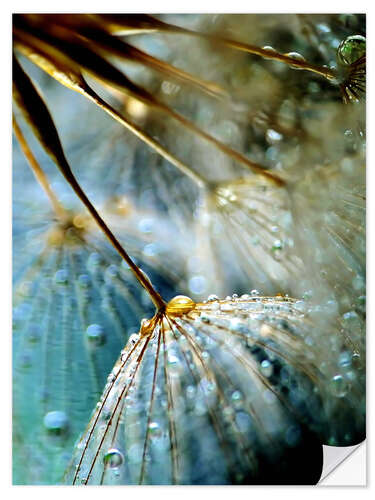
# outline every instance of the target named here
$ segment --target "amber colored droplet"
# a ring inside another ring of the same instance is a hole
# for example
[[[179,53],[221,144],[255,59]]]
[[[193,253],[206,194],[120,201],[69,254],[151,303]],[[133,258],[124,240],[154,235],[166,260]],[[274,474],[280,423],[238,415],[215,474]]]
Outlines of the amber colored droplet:
[[[190,297],[179,295],[171,299],[167,305],[166,310],[166,314],[174,316],[181,316],[189,312],[195,308],[195,303]]]

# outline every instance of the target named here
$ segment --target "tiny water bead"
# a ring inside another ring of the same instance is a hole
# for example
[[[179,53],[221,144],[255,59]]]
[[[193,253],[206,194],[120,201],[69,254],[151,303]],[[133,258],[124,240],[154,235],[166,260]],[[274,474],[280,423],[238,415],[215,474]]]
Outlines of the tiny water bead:
[[[275,240],[272,246],[271,250],[274,252],[276,252],[282,249],[283,248],[283,244],[281,240]]]
[[[283,135],[273,129],[268,129],[266,133],[266,138],[269,143],[272,144],[276,143],[282,140],[283,139]],[[270,229],[274,231],[275,231],[274,227]],[[277,227],[276,230],[277,232]]]
[[[123,455],[119,450],[115,448],[112,448],[108,450],[104,456],[103,460],[104,464],[110,468],[111,469],[115,469],[119,467],[123,464],[124,460],[124,456]]]
[[[78,278],[78,283],[81,288],[85,289],[89,287],[90,283],[90,277],[86,274],[80,274]]]
[[[271,60],[276,53],[277,55],[277,51],[271,46],[266,45],[261,48],[266,51],[270,54],[270,55]],[[269,58],[265,55],[262,56],[266,59],[268,59]]]
[[[106,277],[110,280],[110,279],[115,278],[118,276],[118,266],[111,264],[113,265],[108,266],[105,273]]]
[[[296,52],[291,52],[284,54],[284,55],[295,60],[299,62],[306,62],[305,58],[300,54]],[[297,65],[291,64],[290,64],[289,66],[294,69],[304,69]]]
[[[22,352],[19,357],[19,363],[20,367],[25,368],[29,368],[32,366],[33,362],[33,358],[31,353],[27,351],[23,352]]]
[[[28,333],[27,338],[30,343],[34,343],[39,342],[42,337],[43,333],[41,328],[40,326],[35,324],[36,325],[31,325]]]
[[[271,377],[271,376],[273,372],[273,367],[272,363],[268,360],[264,360],[261,362],[260,369],[261,373],[266,377]]]
[[[342,317],[342,322],[344,327],[349,330],[356,331],[360,331],[362,327],[362,321],[361,319],[355,311],[351,311],[344,313]]]
[[[179,363],[180,362],[178,357],[174,354],[172,353],[168,355],[168,366],[173,368],[177,366]]]
[[[105,334],[103,328],[98,324],[92,324],[87,327],[86,331],[87,339],[92,343],[96,345],[103,345],[105,342]]]
[[[161,437],[162,437],[162,430],[160,426],[157,422],[150,422],[149,426],[148,427],[149,435],[151,438],[152,439],[157,439]]]
[[[139,221],[138,228],[141,232],[146,233],[151,233],[153,229],[154,225],[154,220],[151,218],[144,218]]]
[[[243,402],[243,396],[241,392],[237,390],[233,392],[231,396],[231,401],[232,399],[233,404],[236,408],[240,408],[242,406]]]
[[[59,435],[63,434],[67,432],[69,427],[69,421],[68,417],[65,412],[59,411],[52,411],[47,413],[44,417],[43,422],[44,426],[49,433]]]
[[[157,255],[159,253],[160,249],[159,245],[156,243],[150,243],[146,245],[145,245],[143,249],[143,254],[148,257],[153,257]]]
[[[345,65],[351,65],[362,57],[366,52],[366,38],[360,35],[352,35],[343,40],[340,44],[337,50],[337,54],[340,64]]]
[[[212,294],[208,296],[207,300],[208,302],[212,302],[220,299],[219,298],[217,295],[213,294]]]
[[[339,366],[343,368],[347,368],[351,366],[352,360],[352,354],[346,350],[339,355],[338,364]]]
[[[102,264],[103,260],[101,255],[98,253],[94,252],[89,256],[88,261],[88,267],[94,269],[98,267]]]
[[[56,284],[60,284],[62,285],[67,284],[68,280],[68,272],[64,269],[59,269],[55,274],[55,280]]]
[[[345,397],[348,391],[348,383],[344,378],[342,375],[338,374],[331,379],[330,384],[330,390],[332,394],[336,397],[340,398]]]

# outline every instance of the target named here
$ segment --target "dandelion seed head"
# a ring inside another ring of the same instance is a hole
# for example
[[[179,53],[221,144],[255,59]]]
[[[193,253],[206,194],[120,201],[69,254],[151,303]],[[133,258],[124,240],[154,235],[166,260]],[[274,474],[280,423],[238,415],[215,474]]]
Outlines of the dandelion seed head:
[[[83,190],[138,268],[141,282],[155,291],[156,314],[147,291],[134,280],[134,268],[116,256],[57,169],[51,170],[51,187],[56,199],[46,189],[43,195],[18,160],[20,152],[15,144],[14,192],[14,481],[53,482],[64,468],[75,437],[82,432],[92,407],[94,410],[64,479],[68,484],[248,484],[299,479],[310,484],[319,480],[321,472],[321,444],[349,446],[363,440],[365,427],[365,124],[363,122],[366,68],[364,17],[360,15],[299,16],[298,23],[305,37],[295,30],[295,16],[167,15],[160,18],[138,15],[14,15],[15,88],[23,71],[37,80],[53,113],[61,143]],[[101,109],[85,109],[81,95],[71,92],[71,106],[56,82],[42,79],[32,63],[80,93],[93,92],[91,82],[98,86]],[[70,416],[63,441],[44,422],[51,412]],[[201,36],[180,36],[167,27],[172,44],[155,32],[166,29],[165,21],[201,33]],[[23,115],[29,92],[14,93]],[[300,465],[307,453],[310,457],[311,471],[302,470]],[[205,33],[223,40],[213,44],[204,42]],[[90,73],[90,81],[80,88],[81,74]],[[42,205],[47,193],[53,210]],[[30,116],[31,122],[42,119],[42,112]],[[64,60],[64,68],[47,71]],[[52,135],[41,145],[48,151]],[[46,127],[36,125],[39,139]],[[137,45],[127,35],[137,32]],[[117,109],[107,107],[114,97]],[[236,33],[236,44],[226,43]],[[311,65],[311,55],[322,65]]]

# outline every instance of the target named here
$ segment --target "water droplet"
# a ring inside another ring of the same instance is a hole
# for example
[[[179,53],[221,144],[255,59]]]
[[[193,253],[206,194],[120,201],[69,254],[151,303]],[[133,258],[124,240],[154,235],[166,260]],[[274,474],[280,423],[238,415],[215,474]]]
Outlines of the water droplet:
[[[146,233],[151,233],[153,229],[154,224],[154,220],[151,218],[144,218],[139,221],[138,227],[141,232]]]
[[[143,254],[146,256],[151,257],[156,256],[159,252],[159,246],[155,243],[150,243],[146,245],[145,245],[143,249]]]
[[[366,53],[366,38],[360,35],[354,35],[348,37],[341,42],[337,50],[337,55],[339,63],[343,65],[350,65],[355,62]]]
[[[346,380],[344,379],[342,375],[338,374],[333,377],[330,382],[330,390],[332,394],[336,397],[340,398],[345,396],[347,393],[348,388],[348,384]]]
[[[321,33],[330,33],[331,31],[330,27],[326,24],[324,23],[320,23],[316,25],[317,30]]]
[[[81,288],[88,288],[90,284],[90,277],[86,274],[81,274],[78,278],[78,283]]]
[[[239,432],[243,433],[247,433],[251,429],[251,425],[252,425],[251,419],[247,413],[241,411],[236,413],[236,417],[235,418],[237,426],[239,430]]]
[[[123,455],[119,450],[115,448],[112,448],[108,450],[104,456],[103,461],[105,465],[112,469],[115,469],[119,467],[123,464],[124,460],[124,456]]]
[[[152,439],[157,439],[161,437],[162,437],[162,430],[157,422],[150,422],[149,427],[148,425],[149,435],[151,438]]]
[[[242,393],[239,391],[234,391],[231,396],[231,399],[236,407],[241,407],[243,399]]]
[[[284,55],[297,61],[304,62],[306,62],[305,58],[300,54],[296,52],[291,52],[284,54]],[[303,69],[298,66],[291,64],[289,66],[294,69]]]
[[[346,368],[351,366],[352,359],[352,355],[350,352],[346,351],[345,351],[341,353],[340,353],[339,357],[338,364],[340,367]]]
[[[112,278],[114,278],[118,276],[118,268],[117,266],[112,264],[106,270],[106,276],[111,279]]]
[[[55,282],[62,285],[65,284],[67,284],[68,280],[68,272],[64,269],[59,269],[55,274]]]
[[[105,342],[105,334],[103,329],[100,325],[96,324],[92,324],[87,327],[86,334],[89,341],[96,345],[103,345]]]
[[[357,313],[354,311],[350,311],[342,315],[344,327],[353,331],[357,331],[357,332],[361,330],[362,324],[361,320]]]
[[[41,339],[42,335],[42,331],[40,326],[38,325],[31,325],[28,333],[27,338],[30,343],[35,343],[39,341]]]
[[[270,57],[272,60],[272,54],[274,54],[278,52],[271,46],[265,45],[267,46],[263,46],[262,49],[267,51],[268,52],[269,52],[271,57]],[[269,59],[270,58],[265,55],[263,56],[265,59]]]
[[[59,435],[66,433],[69,427],[69,420],[65,412],[59,411],[52,411],[47,413],[44,417],[43,422],[44,426],[49,433]]]
[[[204,323],[209,324],[211,320],[210,316],[208,315],[204,312],[202,312],[199,319]]]
[[[272,129],[268,129],[266,133],[266,137],[267,141],[271,144],[276,143],[282,140],[283,137],[282,134],[281,134],[276,131]]]
[[[32,355],[31,353],[26,351],[26,352],[21,353],[19,360],[20,366],[24,368],[30,368],[32,365]]]
[[[268,360],[264,360],[261,362],[260,369],[261,373],[266,377],[270,377],[272,375],[273,371],[273,367],[272,363]]]
[[[259,291],[254,289],[254,291],[253,289],[250,293],[252,297],[261,295],[260,294]]]
[[[167,314],[175,316],[181,316],[186,313],[190,312],[195,307],[195,303],[190,297],[179,295],[173,298],[168,302],[166,310]]]
[[[281,250],[283,248],[283,244],[282,244],[281,240],[275,240],[272,246],[271,250],[274,252]]]
[[[102,262],[102,258],[101,255],[95,252],[91,254],[90,255],[88,259],[88,267],[91,268],[96,268],[100,266]]]
[[[208,296],[207,301],[210,302],[214,301],[219,300],[219,297],[217,295],[213,294],[212,294]]]

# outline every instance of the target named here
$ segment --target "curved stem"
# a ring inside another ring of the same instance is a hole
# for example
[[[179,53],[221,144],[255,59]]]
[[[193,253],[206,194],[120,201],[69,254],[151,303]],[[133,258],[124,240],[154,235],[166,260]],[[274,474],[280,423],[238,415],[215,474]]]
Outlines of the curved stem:
[[[282,54],[275,51],[262,48],[257,46],[236,41],[231,39],[223,38],[215,35],[207,34],[183,28],[166,23],[163,22],[150,16],[151,20],[155,21],[155,26],[153,31],[160,31],[170,33],[187,35],[208,40],[215,43],[244,52],[285,63],[291,66],[318,74],[329,80],[335,80],[337,76],[334,70],[320,66],[308,63],[308,62],[295,59],[285,54]]]
[[[133,122],[117,111],[100,97],[87,83],[81,75],[77,73],[74,80],[72,71],[68,72],[65,68],[59,67],[56,64],[48,55],[43,53],[37,45],[39,41],[33,40],[33,37],[19,30],[15,29],[15,33],[26,40],[22,41],[16,37],[14,43],[17,49],[31,61],[36,65],[63,85],[79,93],[93,102],[119,123],[135,135],[142,141],[186,175],[200,187],[204,187],[207,181],[189,166],[177,158],[158,142]]]
[[[192,122],[166,105],[156,100],[154,104],[161,110],[176,120],[189,130],[196,134],[215,146],[218,149],[228,156],[234,159],[242,164],[247,166],[250,170],[256,174],[262,175],[279,187],[283,187],[285,185],[285,181],[274,173],[267,170],[257,163],[252,161],[242,154],[228,146],[202,130]]]
[[[147,290],[155,306],[159,310],[164,309],[165,303],[159,293],[155,290],[150,281],[138,266],[133,261],[113,234],[83,191],[70,168],[65,168],[60,170],[67,181],[90,213],[113,246],[128,265],[141,285]]]
[[[213,36],[205,36],[203,37],[208,38],[213,41],[238,50],[265,58],[288,64],[290,66],[315,73],[329,80],[333,80],[336,78],[336,74],[332,69],[312,64],[302,60],[295,59],[287,55],[272,50],[261,48],[257,46],[246,44],[232,40]]]
[[[39,184],[45,192],[49,199],[57,217],[64,223],[68,218],[68,214],[60,203],[52,189],[45,174],[38,163],[29,146],[13,114],[12,120],[14,132],[16,137],[34,175]]]
[[[129,130],[141,140],[177,168],[179,171],[187,176],[200,187],[204,187],[207,183],[205,179],[191,168],[172,154],[158,142],[155,140],[134,123],[124,117],[108,104],[87,85],[83,94],[112,117],[114,119]]]

